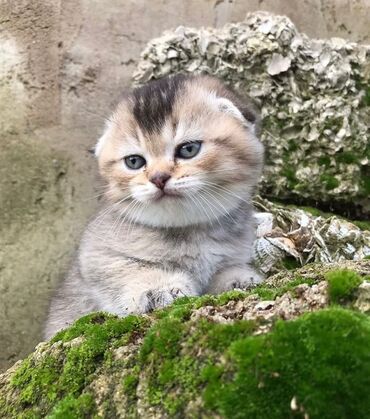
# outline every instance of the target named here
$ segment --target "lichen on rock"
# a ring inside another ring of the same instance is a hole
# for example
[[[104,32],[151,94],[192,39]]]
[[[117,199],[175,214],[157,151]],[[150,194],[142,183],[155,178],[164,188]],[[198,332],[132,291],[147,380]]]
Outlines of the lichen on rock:
[[[220,29],[198,29],[181,27],[149,42],[142,54],[134,78],[136,85],[177,72],[194,73],[207,73],[220,77],[237,90],[250,96],[260,105],[262,114],[262,140],[267,149],[266,167],[261,185],[263,196],[302,203],[318,203],[324,208],[331,208],[341,213],[362,217],[369,214],[370,172],[369,166],[370,158],[369,130],[370,122],[369,104],[370,92],[370,48],[337,38],[326,40],[311,39],[299,32],[287,17],[277,16],[262,12],[249,14],[243,22],[228,25]]]
[[[322,262],[329,263],[347,260],[360,260],[370,256],[370,232],[364,222],[360,224],[361,228],[352,222],[332,214],[316,212],[312,213],[309,208],[300,208],[274,203],[257,196],[255,199],[257,231],[257,237],[254,243],[254,263],[266,276],[286,269],[290,269],[314,262]]]
[[[258,417],[284,418],[292,416],[316,418],[349,417],[366,417],[370,412],[368,393],[370,382],[370,318],[356,309],[361,298],[360,288],[370,279],[370,260],[346,262],[345,268],[340,264],[329,266],[316,264],[289,272],[290,279],[282,282],[282,274],[270,277],[266,283],[247,291],[233,291],[217,296],[207,296],[178,299],[173,305],[147,315],[122,318],[102,313],[94,313],[79,320],[68,329],[59,333],[49,342],[38,345],[34,353],[0,376],[0,416],[10,418],[62,418],[99,417],[103,418],[160,417]],[[337,287],[345,279],[346,287]]]

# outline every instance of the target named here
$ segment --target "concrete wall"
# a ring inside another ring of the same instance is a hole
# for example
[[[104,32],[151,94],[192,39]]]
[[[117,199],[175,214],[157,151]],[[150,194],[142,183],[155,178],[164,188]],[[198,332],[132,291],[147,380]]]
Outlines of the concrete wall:
[[[165,30],[179,25],[202,26],[221,26],[228,22],[241,21],[248,11],[265,10],[289,16],[300,30],[312,37],[323,37],[340,36],[359,42],[370,42],[370,26],[368,22],[370,0],[159,0],[155,1],[135,0],[0,0],[0,50],[1,54],[0,71],[1,78],[0,127],[2,131],[43,128],[56,124],[60,124],[87,129],[91,135],[96,135],[96,130],[101,124],[101,116],[105,114],[120,90],[129,85],[131,75],[141,49],[150,38],[158,36]]]
[[[300,30],[313,37],[341,36],[357,42],[370,43],[370,27],[367,20],[370,10],[369,0],[176,0],[0,0],[0,294],[0,369],[26,354],[38,341],[50,294],[67,268],[76,242],[86,220],[96,206],[94,194],[95,165],[87,150],[99,135],[104,120],[122,90],[130,85],[130,78],[141,51],[150,38],[158,36],[165,30],[179,25],[220,27],[226,23],[242,20],[248,11],[263,10],[288,15]]]

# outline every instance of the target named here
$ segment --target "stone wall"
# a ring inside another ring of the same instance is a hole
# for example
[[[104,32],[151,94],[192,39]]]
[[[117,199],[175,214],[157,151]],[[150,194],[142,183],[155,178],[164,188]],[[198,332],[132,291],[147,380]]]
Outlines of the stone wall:
[[[40,338],[40,331],[50,294],[67,268],[75,244],[85,221],[96,205],[94,194],[95,165],[87,150],[94,144],[106,116],[122,90],[129,86],[140,53],[149,39],[159,36],[164,30],[180,25],[220,27],[226,23],[242,20],[248,11],[263,10],[288,15],[300,30],[313,37],[341,36],[359,42],[370,43],[370,28],[366,19],[370,8],[368,1],[322,0],[293,1],[287,0],[187,0],[160,0],[153,2],[141,0],[107,0],[95,2],[87,0],[0,0],[0,277],[0,369],[27,353]]]

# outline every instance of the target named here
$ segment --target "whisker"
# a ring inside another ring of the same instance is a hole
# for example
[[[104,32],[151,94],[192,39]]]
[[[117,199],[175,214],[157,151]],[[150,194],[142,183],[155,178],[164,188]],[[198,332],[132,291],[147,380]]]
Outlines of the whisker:
[[[216,202],[223,210],[225,215],[228,217],[235,223],[236,221],[232,216],[230,213],[221,202],[217,200]],[[203,192],[207,194],[211,197],[214,198],[214,197],[210,191],[204,190]],[[221,196],[223,195],[219,194],[217,195]],[[216,193],[217,193],[217,191],[213,191]]]
[[[198,208],[202,209],[209,220],[212,227],[213,225],[213,221],[206,210],[202,205],[202,204],[194,194],[192,197],[192,198],[196,200],[199,204]],[[204,199],[203,202],[205,202]],[[199,197],[200,199],[200,196]]]
[[[242,201],[247,203],[250,204],[250,201],[248,201],[232,191],[220,185],[218,185],[212,182],[206,181],[202,181],[202,182],[210,187],[212,187],[218,189],[235,197]]]
[[[129,203],[127,207],[126,207],[121,211],[119,213],[115,222],[113,226],[112,235],[115,236],[119,233],[119,231],[124,224],[126,219],[131,211],[137,204],[140,201],[134,200]]]
[[[212,207],[215,208],[216,211],[218,211],[218,208],[210,201],[201,193],[197,196],[204,201],[207,205],[208,203],[208,207],[212,213],[216,221],[218,221],[219,224],[222,228],[222,225],[220,221],[220,215],[218,215],[213,211]]]
[[[225,168],[223,169],[211,170],[204,172],[196,172],[193,174],[208,176],[206,175],[211,174],[223,172],[235,172],[235,168]]]
[[[131,197],[131,195],[130,195],[123,198],[117,202],[113,204],[110,205],[101,212],[93,221],[93,223],[96,223],[99,219],[100,221],[99,226],[100,224],[106,215],[115,210],[115,207],[121,205],[123,202]]]
[[[126,210],[127,207],[126,207],[122,210],[120,209],[118,213],[117,217],[115,217],[114,222],[113,222],[111,227],[108,232],[114,231],[114,229],[121,216],[123,215]],[[123,199],[115,204],[113,208],[113,206],[106,212],[102,215],[103,218],[107,215],[113,211],[117,210],[116,209],[115,207],[122,204],[124,201],[131,198],[131,195]],[[102,218],[99,225],[100,225],[103,220]],[[132,205],[131,204],[130,202],[128,206]]]
[[[193,206],[194,204],[195,208],[196,208],[202,212],[203,208],[199,205],[197,203],[192,196],[188,195],[183,197],[189,202],[188,200],[190,200],[190,204]]]
[[[134,216],[137,212],[139,208],[141,208],[142,203],[140,201],[136,201],[136,205],[133,206],[128,214],[128,224],[126,230],[126,235],[129,236],[130,234],[132,224],[134,217]]]
[[[128,229],[128,235],[131,235],[133,229],[135,224],[136,224],[146,205],[142,201],[136,211],[136,215],[135,218],[131,217],[131,224]]]
[[[100,193],[95,195],[91,197],[87,198],[81,201],[85,203],[86,202],[93,201],[91,200],[96,200],[106,195],[106,192],[102,192]]]

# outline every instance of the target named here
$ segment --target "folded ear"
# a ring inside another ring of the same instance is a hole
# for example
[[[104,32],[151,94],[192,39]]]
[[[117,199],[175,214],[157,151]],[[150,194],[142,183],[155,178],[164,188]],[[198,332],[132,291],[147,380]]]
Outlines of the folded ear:
[[[107,121],[105,128],[105,130],[102,136],[98,139],[97,144],[96,144],[94,149],[94,153],[96,157],[99,157],[100,154],[102,149],[108,138],[109,124]]]
[[[240,98],[235,96],[232,100],[228,98],[222,97],[217,97],[217,103],[218,109],[222,112],[226,113],[235,118],[240,120],[244,126],[250,129],[257,135],[259,132],[259,120],[257,112],[255,108],[252,103],[247,100],[245,102]]]

